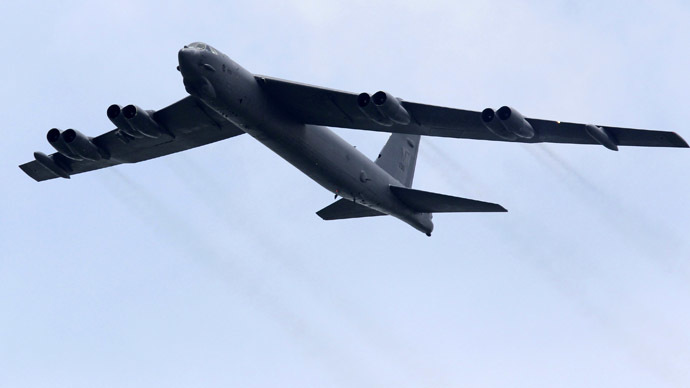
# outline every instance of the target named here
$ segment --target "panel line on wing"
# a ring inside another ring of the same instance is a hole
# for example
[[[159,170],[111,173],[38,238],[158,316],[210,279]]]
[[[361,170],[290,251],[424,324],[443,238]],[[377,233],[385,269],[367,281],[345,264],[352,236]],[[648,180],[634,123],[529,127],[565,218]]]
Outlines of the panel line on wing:
[[[219,131],[222,131],[223,127],[221,123],[220,123],[211,115],[205,110],[211,108],[206,107],[204,104],[197,100],[194,100],[195,105],[197,106],[199,110],[205,114],[216,126]]]
[[[333,97],[329,95],[329,100],[345,117],[352,123],[354,123],[355,122],[351,116],[347,113],[346,112],[343,108],[339,106]]]

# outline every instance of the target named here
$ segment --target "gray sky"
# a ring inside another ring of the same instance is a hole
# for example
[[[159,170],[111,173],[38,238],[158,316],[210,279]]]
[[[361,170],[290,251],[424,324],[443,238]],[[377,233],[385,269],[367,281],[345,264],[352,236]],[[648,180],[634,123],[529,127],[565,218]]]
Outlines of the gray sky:
[[[690,386],[690,221],[689,150],[626,148],[617,153],[595,146],[502,144],[439,138],[423,138],[414,187],[503,204],[510,213],[437,215],[432,239],[390,217],[324,223],[313,213],[332,202],[332,196],[248,135],[168,157],[38,184],[16,168],[36,151],[50,152],[44,133],[52,127],[75,128],[93,137],[112,128],[104,113],[111,102],[159,109],[186,95],[175,63],[178,48],[191,41],[207,41],[253,72],[355,92],[384,90],[408,100],[476,110],[508,104],[530,117],[676,131],[688,140],[690,7],[683,2],[489,2],[347,2],[194,2],[62,2],[58,4],[2,2],[0,31],[5,41],[0,71],[2,126],[0,177],[4,181],[0,211],[0,387],[180,386],[315,387],[561,386],[680,387]],[[339,129],[338,133],[373,157],[385,142],[386,134]]]

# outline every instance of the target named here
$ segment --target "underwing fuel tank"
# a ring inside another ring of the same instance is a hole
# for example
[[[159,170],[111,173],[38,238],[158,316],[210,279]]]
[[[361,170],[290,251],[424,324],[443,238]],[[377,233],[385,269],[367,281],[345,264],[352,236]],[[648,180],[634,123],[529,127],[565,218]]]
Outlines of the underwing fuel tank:
[[[34,158],[39,164],[47,169],[56,175],[63,178],[70,179],[70,176],[66,169],[61,166],[55,162],[54,158],[45,154],[41,152],[34,152]]]
[[[619,151],[615,140],[611,134],[604,128],[590,124],[586,124],[585,128],[588,134],[596,141],[607,148],[614,151]]]

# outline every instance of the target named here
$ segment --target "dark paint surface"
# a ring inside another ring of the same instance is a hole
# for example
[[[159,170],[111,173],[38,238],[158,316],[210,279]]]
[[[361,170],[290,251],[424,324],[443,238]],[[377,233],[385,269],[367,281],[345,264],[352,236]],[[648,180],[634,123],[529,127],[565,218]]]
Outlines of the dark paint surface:
[[[37,181],[63,177],[124,163],[134,163],[174,153],[247,133],[272,150],[323,187],[344,199],[318,212],[323,219],[339,219],[389,214],[429,235],[433,229],[432,212],[467,212],[506,211],[500,205],[431,193],[411,189],[421,135],[530,143],[546,142],[603,145],[611,149],[624,145],[688,148],[687,143],[677,134],[670,132],[598,126],[607,135],[605,139],[588,129],[588,125],[524,118],[515,110],[515,115],[523,120],[514,125],[529,127],[530,131],[508,139],[497,135],[482,121],[480,112],[440,107],[402,101],[380,91],[375,96],[386,96],[386,104],[377,109],[371,105],[384,100],[367,98],[364,105],[360,95],[252,74],[209,45],[198,42],[184,47],[177,53],[185,90],[191,95],[155,113],[130,106],[123,108],[138,112],[132,117],[118,117],[119,105],[108,108],[108,117],[115,123],[123,123],[123,129],[118,128],[94,138],[81,138],[81,147],[48,155],[37,153],[36,159],[19,167]],[[393,133],[376,161],[371,160],[325,126],[388,132]],[[384,122],[366,113],[373,108],[382,115],[396,113]],[[80,149],[91,154],[81,158],[73,158]],[[52,137],[73,133],[51,130]],[[59,149],[63,142],[53,141],[54,146]],[[352,205],[344,205],[343,200],[350,201]]]

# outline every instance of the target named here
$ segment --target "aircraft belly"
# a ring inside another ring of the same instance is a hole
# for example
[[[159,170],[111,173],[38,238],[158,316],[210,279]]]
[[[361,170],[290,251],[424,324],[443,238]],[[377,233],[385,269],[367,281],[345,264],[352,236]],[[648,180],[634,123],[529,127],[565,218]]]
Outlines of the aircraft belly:
[[[433,229],[428,214],[416,213],[401,202],[391,193],[390,185],[402,185],[367,157],[326,127],[315,126],[288,122],[280,122],[276,120],[272,125],[267,124],[247,132],[326,189],[344,198],[386,214],[391,215],[427,234]]]
[[[261,92],[250,86],[246,91],[246,103],[241,106],[233,104],[232,95],[224,96],[206,102],[210,107],[219,112],[223,111],[225,117],[326,189],[339,196],[383,213],[391,215],[426,233],[431,231],[427,222],[421,221],[429,216],[416,213],[397,199],[390,190],[390,185],[402,184],[350,144],[326,127],[302,123],[295,120],[265,98]]]
[[[262,130],[260,136],[254,137],[329,191],[345,196],[352,195],[363,190],[359,187],[359,171],[355,172],[346,162],[348,157],[352,158],[350,149],[357,151],[351,145],[344,146],[334,139],[331,132],[327,128],[304,125],[291,125],[287,124],[276,130]]]
[[[247,132],[323,187],[342,197],[386,213],[399,213],[404,205],[397,203],[397,199],[390,194],[389,185],[399,183],[354,147],[327,128],[318,126],[284,123],[278,128],[262,128]]]

